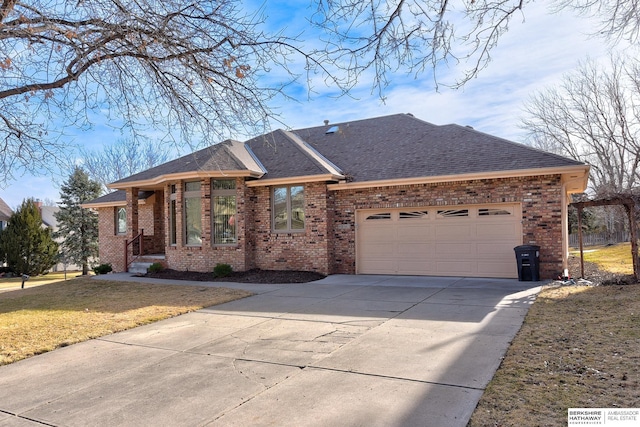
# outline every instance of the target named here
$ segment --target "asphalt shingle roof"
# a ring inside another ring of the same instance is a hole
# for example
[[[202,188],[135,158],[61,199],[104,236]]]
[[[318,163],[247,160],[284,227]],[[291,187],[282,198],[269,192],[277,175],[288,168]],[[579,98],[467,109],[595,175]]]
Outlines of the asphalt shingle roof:
[[[387,116],[288,131],[278,130],[250,139],[245,144],[259,160],[267,171],[260,179],[290,178],[329,174],[329,170],[318,161],[318,157],[300,145],[305,144],[327,159],[354,182],[360,182],[467,174],[478,174],[491,172],[584,165],[580,162],[480,132],[468,127],[456,125],[435,125],[416,118],[410,114],[397,114]],[[202,171],[247,171],[247,166],[233,154],[232,141],[225,141],[115,182],[119,184],[153,179],[165,175]],[[113,193],[97,200],[107,202],[105,198],[116,197]],[[326,133],[331,127],[338,130],[332,133]]]
[[[456,125],[437,126],[418,119],[407,113],[343,123],[337,123],[293,131],[358,182],[393,179],[437,176],[578,165],[583,163],[480,132],[467,127]],[[329,134],[325,133],[333,126],[337,126],[339,131]]]
[[[146,180],[155,178],[159,176],[186,172],[201,171],[236,170],[243,170],[247,168],[227,149],[227,143],[224,142],[219,144],[213,145],[155,167],[146,170],[115,182],[116,183],[122,183]]]
[[[126,191],[122,190],[116,190],[91,201],[87,204],[109,203],[113,203],[126,202]],[[145,200],[155,193],[152,191],[139,191],[138,196],[139,200]]]
[[[265,167],[267,172],[262,179],[284,178],[296,176],[310,176],[314,175],[327,174],[327,170],[313,158],[306,153],[282,130],[277,130],[270,133],[248,140],[247,144]]]

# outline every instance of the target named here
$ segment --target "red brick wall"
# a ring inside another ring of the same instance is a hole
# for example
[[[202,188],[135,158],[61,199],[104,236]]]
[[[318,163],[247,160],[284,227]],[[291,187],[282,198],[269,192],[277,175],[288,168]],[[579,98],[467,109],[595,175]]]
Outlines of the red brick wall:
[[[99,263],[111,263],[114,271],[119,272],[125,271],[124,260],[124,244],[125,240],[133,238],[131,234],[123,235],[115,235],[115,214],[114,207],[98,208],[99,226]],[[164,235],[154,234],[156,230],[162,232],[162,228],[154,224],[154,209],[158,209],[155,204],[139,205],[138,214],[139,223],[138,230],[144,229],[145,240],[144,243],[144,249],[145,253],[160,253],[164,252],[163,244],[164,240]],[[132,256],[132,250],[129,246],[129,256]]]
[[[328,241],[330,237],[327,227],[327,198],[326,183],[311,183],[306,185],[304,189],[305,209],[305,231],[289,233],[275,232],[271,230],[271,214],[272,210],[271,201],[271,187],[256,187],[250,188],[251,193],[248,205],[248,216],[252,218],[248,230],[250,234],[249,255],[251,261],[250,265],[263,269],[316,271],[325,274],[329,274],[329,246]]]
[[[203,236],[202,246],[183,246],[182,215],[182,182],[175,182],[177,189],[177,245],[169,246],[169,182],[165,189],[166,198],[155,196],[163,201],[161,226],[158,226],[157,210],[153,229],[163,228],[167,265],[176,270],[211,271],[217,263],[228,263],[237,271],[254,268],[284,270],[300,270],[349,274],[355,274],[355,210],[360,209],[498,203],[521,203],[523,212],[523,244],[541,245],[541,277],[546,278],[555,277],[562,269],[561,181],[558,175],[539,177],[468,181],[455,183],[401,186],[363,189],[328,191],[324,183],[312,183],[305,185],[305,231],[300,233],[276,233],[271,230],[271,187],[245,187],[239,178],[237,182],[237,214],[238,244],[231,246],[212,246],[210,238],[211,228],[211,210],[210,183],[208,179],[202,181],[202,214]],[[124,236],[114,236],[113,208],[100,208],[100,254],[102,262],[111,262],[115,271],[122,271],[122,251]],[[141,205],[139,210],[140,228],[148,229],[146,223],[153,220],[153,216],[147,218],[146,205]]]
[[[355,210],[394,207],[406,207],[517,202],[522,203],[523,217],[523,244],[533,244],[541,246],[540,257],[540,273],[543,278],[556,277],[562,270],[562,224],[561,211],[562,189],[559,175],[540,177],[469,181],[454,183],[404,186],[364,189],[331,191],[329,197],[335,219],[332,234],[330,268],[331,273],[355,274]]]
[[[251,267],[246,265],[246,240],[244,236],[246,217],[244,213],[245,199],[245,189],[242,179],[237,179],[236,204],[237,208],[236,225],[238,240],[236,245],[215,246],[211,244],[211,182],[208,178],[201,181],[201,189],[202,201],[201,205],[202,227],[202,244],[198,246],[187,246],[182,243],[184,239],[183,226],[183,181],[169,182],[165,189],[167,195],[164,210],[164,229],[167,230],[165,241],[167,245],[165,253],[167,264],[173,269],[183,271],[200,271],[207,272],[212,271],[216,264],[222,263],[231,265],[234,271],[243,271]],[[169,245],[169,189],[171,184],[175,184],[177,193],[176,215],[177,245]]]
[[[111,263],[112,267],[115,272],[120,272],[124,271],[124,243],[127,238],[127,235],[115,235],[115,218],[114,207],[98,208],[99,228],[99,263]]]

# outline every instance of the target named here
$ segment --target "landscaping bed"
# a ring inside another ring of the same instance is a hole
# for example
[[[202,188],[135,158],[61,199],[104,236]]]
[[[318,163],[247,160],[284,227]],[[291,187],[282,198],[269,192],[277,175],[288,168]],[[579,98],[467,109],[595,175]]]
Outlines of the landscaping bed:
[[[599,268],[597,264],[584,260],[584,278],[594,285],[622,285],[635,283],[635,280],[632,274],[628,274],[610,271]],[[570,275],[572,278],[576,279],[581,277],[581,271],[580,256],[571,255],[568,260],[568,264]]]
[[[300,271],[282,271],[254,269],[242,272],[232,272],[228,275],[223,277],[216,277],[213,272],[180,271],[169,269],[165,269],[160,271],[152,273],[147,273],[145,277],[161,279],[183,280],[194,281],[221,282],[253,283],[264,284],[307,283],[325,278],[326,276],[316,272]]]

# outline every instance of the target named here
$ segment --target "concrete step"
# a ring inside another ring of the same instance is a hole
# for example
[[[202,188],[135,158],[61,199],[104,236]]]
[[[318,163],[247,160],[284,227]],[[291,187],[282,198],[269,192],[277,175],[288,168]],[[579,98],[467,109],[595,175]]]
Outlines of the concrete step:
[[[154,263],[150,262],[147,262],[137,261],[132,263],[131,263],[128,270],[129,273],[140,274],[145,274],[147,273],[147,269]]]
[[[138,256],[138,257],[137,261],[146,262],[161,262],[165,260],[166,258],[165,254],[146,254],[144,255]]]

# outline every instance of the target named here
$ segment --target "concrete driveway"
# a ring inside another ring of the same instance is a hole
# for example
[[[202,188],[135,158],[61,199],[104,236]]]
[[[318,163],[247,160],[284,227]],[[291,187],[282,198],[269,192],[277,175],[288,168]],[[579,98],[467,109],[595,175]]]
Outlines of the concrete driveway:
[[[254,296],[61,349],[0,368],[0,426],[205,426],[465,426],[540,288],[540,283],[498,279],[335,275],[309,284],[277,285],[224,285],[258,292]],[[133,280],[127,275],[108,275],[107,279]]]

